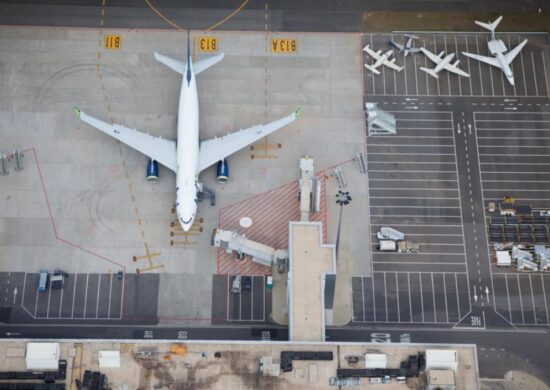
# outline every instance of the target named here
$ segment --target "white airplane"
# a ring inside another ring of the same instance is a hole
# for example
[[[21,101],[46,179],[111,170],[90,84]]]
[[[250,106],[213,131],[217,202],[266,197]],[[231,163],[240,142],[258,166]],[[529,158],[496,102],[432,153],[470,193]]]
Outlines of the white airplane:
[[[376,52],[371,49],[367,44],[362,50],[369,54],[376,62],[370,65],[366,64],[364,66],[373,73],[379,75],[380,71],[376,69],[382,65],[386,66],[399,72],[404,68],[395,64],[395,58],[389,61],[389,57],[393,54],[393,50],[389,50],[383,54],[381,49]]]
[[[398,43],[393,41],[394,40],[390,40],[390,45],[394,46],[400,52],[404,52],[404,56],[406,57],[409,53],[414,54],[418,53],[421,49],[417,47],[412,47],[413,41],[414,39],[418,39],[418,36],[408,34],[404,34],[404,37],[408,38],[407,41],[403,44]]]
[[[445,56],[445,52],[441,52],[438,56],[423,47],[419,49],[430,59],[430,60],[436,64],[435,68],[431,69],[423,67],[420,67],[420,69],[433,77],[438,78],[438,73],[444,69],[464,77],[469,77],[469,74],[465,72],[458,67],[460,59],[453,63],[451,63],[455,55],[454,53],[450,53]]]
[[[183,76],[178,110],[177,133],[177,142],[157,137],[117,124],[111,124],[95,118],[76,108],[77,115],[83,121],[150,157],[147,169],[149,177],[157,178],[158,174],[158,162],[174,172],[176,176],[176,211],[178,220],[184,231],[189,231],[196,217],[198,194],[202,189],[202,184],[197,180],[202,171],[218,162],[218,181],[227,182],[229,174],[225,158],[233,153],[294,121],[299,114],[299,109],[289,115],[271,123],[258,125],[219,137],[199,142],[199,108],[196,81],[195,76],[223,59],[223,53],[192,63],[188,35],[187,63],[155,53],[153,54],[157,60],[179,73]]]
[[[488,43],[488,46],[490,53],[493,57],[482,56],[480,55],[464,52],[462,53],[466,56],[499,68],[503,71],[507,79],[511,85],[514,85],[514,77],[512,69],[510,68],[510,64],[528,42],[527,38],[518,44],[515,48],[508,52],[507,48],[502,40],[496,38],[495,33],[496,28],[502,19],[502,15],[492,23],[486,23],[475,21],[475,23],[491,32],[491,39]]]

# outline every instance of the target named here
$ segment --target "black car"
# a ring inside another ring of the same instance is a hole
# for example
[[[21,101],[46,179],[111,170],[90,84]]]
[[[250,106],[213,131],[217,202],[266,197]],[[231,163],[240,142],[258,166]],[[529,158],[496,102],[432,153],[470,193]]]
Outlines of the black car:
[[[250,276],[243,276],[242,279],[242,287],[244,291],[251,291],[252,287],[252,277]]]

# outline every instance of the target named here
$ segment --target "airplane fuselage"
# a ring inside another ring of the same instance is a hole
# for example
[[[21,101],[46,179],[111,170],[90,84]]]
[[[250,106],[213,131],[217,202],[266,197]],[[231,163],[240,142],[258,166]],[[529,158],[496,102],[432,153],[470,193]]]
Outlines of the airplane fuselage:
[[[183,76],[178,109],[176,157],[177,162],[176,179],[176,211],[179,222],[184,230],[188,231],[191,227],[195,218],[197,210],[198,186],[199,135],[199,114],[197,89],[195,77],[191,68],[189,80],[188,81],[187,70]]]
[[[433,70],[436,73],[440,72],[443,68],[444,69],[447,64],[449,64],[454,57],[455,54],[454,53],[450,53],[441,60],[436,66]]]
[[[513,73],[509,65],[505,59],[502,52],[497,52],[495,56],[499,63],[501,68],[509,82],[513,85],[514,85],[514,78]]]

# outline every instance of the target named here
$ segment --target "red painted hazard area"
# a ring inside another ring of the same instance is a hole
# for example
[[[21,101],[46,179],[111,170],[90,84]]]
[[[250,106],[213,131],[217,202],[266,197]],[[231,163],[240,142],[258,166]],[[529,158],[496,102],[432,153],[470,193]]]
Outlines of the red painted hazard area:
[[[276,249],[288,249],[289,221],[300,221],[299,197],[299,182],[295,181],[257,195],[221,209],[218,218],[218,228],[225,230],[229,230],[244,234],[250,239],[270,246]],[[241,275],[271,275],[271,268],[254,263],[248,257],[241,261],[237,260],[234,254],[227,254],[224,250],[218,249],[218,274]],[[310,214],[310,221],[323,222],[323,239],[326,244],[326,177],[324,171],[316,174],[317,180],[321,183],[320,212]],[[242,228],[239,224],[239,220],[244,217],[252,218],[252,225],[248,228]]]

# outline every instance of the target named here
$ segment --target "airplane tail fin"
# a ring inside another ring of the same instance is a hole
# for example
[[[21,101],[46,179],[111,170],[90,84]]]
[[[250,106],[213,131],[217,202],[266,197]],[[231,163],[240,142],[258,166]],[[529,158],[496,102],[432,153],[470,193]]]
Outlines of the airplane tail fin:
[[[187,52],[187,63],[156,53],[154,53],[155,59],[177,72],[185,76],[188,82],[190,81],[192,72],[196,75],[207,69],[220,61],[224,58],[224,53],[209,57],[205,59],[192,63],[190,40],[190,34],[188,29]],[[190,63],[190,67],[186,65]]]
[[[380,73],[381,72],[377,70],[377,69],[370,65],[366,64],[364,65],[366,69],[367,69],[373,73],[379,75]]]
[[[475,23],[484,28],[490,31],[493,36],[494,36],[495,29],[496,29],[501,20],[502,20],[503,16],[498,17],[495,21],[487,23],[479,22],[480,21],[475,21]]]
[[[420,67],[420,69],[428,74],[433,77],[437,79],[438,79],[438,74],[432,69],[427,68],[423,67]]]

